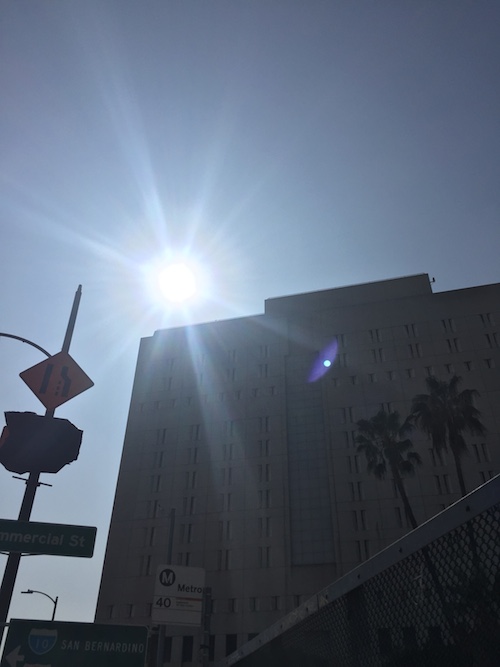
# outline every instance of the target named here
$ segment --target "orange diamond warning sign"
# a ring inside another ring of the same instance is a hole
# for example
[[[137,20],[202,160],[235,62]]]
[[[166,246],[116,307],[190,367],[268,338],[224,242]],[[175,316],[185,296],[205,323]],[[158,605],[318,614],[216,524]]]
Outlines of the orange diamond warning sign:
[[[92,387],[94,383],[78,365],[67,352],[61,352],[22,372],[20,376],[47,409],[54,409],[81,393]]]

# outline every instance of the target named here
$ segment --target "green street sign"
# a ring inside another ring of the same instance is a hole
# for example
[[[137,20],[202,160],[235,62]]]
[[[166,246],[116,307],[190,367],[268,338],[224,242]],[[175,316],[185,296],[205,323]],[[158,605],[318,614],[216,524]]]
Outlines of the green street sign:
[[[91,527],[8,520],[0,519],[0,551],[24,553],[82,557],[92,557],[95,543],[97,528]]]
[[[2,657],[0,667],[37,667],[43,665],[54,667],[144,667],[147,647],[147,628],[136,626],[123,626],[86,623],[52,622],[12,619],[10,623]]]

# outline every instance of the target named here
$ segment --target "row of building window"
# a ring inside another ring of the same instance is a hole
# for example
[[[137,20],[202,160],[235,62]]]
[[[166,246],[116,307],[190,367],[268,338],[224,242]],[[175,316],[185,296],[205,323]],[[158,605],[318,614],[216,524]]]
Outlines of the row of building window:
[[[341,378],[332,375],[331,380],[334,387],[339,387],[346,383],[353,385],[359,385],[364,376],[367,378],[369,384],[374,384],[381,380],[394,381],[400,376],[407,379],[412,379],[416,377],[415,368],[408,368],[400,371],[390,370],[384,371],[380,373],[369,373],[365,376],[359,375],[353,375],[345,378]],[[453,374],[459,370],[455,364],[447,363],[443,367],[447,374]],[[487,358],[483,360],[483,366],[488,369],[492,369],[496,367],[495,360],[491,358]],[[434,376],[438,371],[433,365],[424,366],[426,376]],[[463,366],[466,371],[472,371],[476,369],[476,364],[472,361],[463,361]]]
[[[411,342],[407,347],[409,358],[417,359],[425,356],[421,342]],[[383,347],[370,348],[370,358],[372,363],[382,363],[386,361],[386,352]],[[487,348],[500,348],[500,336],[496,331],[484,334]],[[449,353],[462,352],[462,345],[458,337],[444,339]],[[346,367],[350,364],[347,352],[338,352],[334,364],[340,367]],[[265,379],[269,376],[269,367],[266,363],[256,365],[258,377]],[[222,401],[229,397],[242,399],[242,389],[235,392],[220,392],[218,398]],[[226,379],[235,382],[238,375],[235,367],[225,369]],[[172,387],[173,377],[163,378],[162,388],[169,391]],[[372,342],[381,342],[379,330],[371,330],[372,335]],[[412,331],[409,336],[416,336],[416,324],[405,325],[408,331]],[[257,397],[263,388],[256,387],[251,390],[251,396]],[[276,394],[276,386],[270,386],[265,390],[272,395]],[[204,377],[202,373],[198,377],[198,384],[202,386]],[[188,405],[192,404],[193,397],[189,395],[186,399]],[[176,403],[168,404],[173,407]],[[341,345],[345,346],[345,339]],[[454,331],[450,327],[449,331]]]
[[[358,385],[363,377],[367,377],[368,383],[372,384],[384,379],[388,381],[394,381],[400,376],[407,379],[412,379],[416,377],[415,368],[408,368],[401,370],[389,370],[377,373],[375,372],[369,373],[364,376],[355,374],[341,379],[333,374],[329,376],[334,387],[340,387],[342,383],[347,382],[352,385]],[[165,402],[157,400],[149,402],[140,402],[139,407],[139,412],[150,412],[157,411],[166,407],[175,407],[181,403],[181,399],[175,397]],[[249,395],[255,398],[266,395],[276,395],[276,389],[274,385],[266,388],[252,388]],[[489,346],[497,349],[500,345],[500,335],[496,334],[486,334]],[[384,350],[380,348],[371,350],[373,362],[385,362]],[[246,396],[240,389],[230,394],[223,392],[219,393],[219,400],[223,401],[229,396],[240,399]],[[199,440],[202,435],[199,424],[193,424],[190,430],[189,437],[193,440]],[[461,352],[459,339],[447,339],[449,352]],[[348,367],[348,355],[344,353],[336,356],[336,365],[340,367]],[[442,366],[447,375],[461,370],[458,364],[447,363]],[[423,356],[420,344],[410,345],[411,357],[415,358]],[[476,370],[477,361],[469,360],[462,361],[463,370],[470,371]],[[496,367],[495,358],[483,358],[482,362],[483,368],[492,369]],[[424,367],[427,376],[435,375],[440,370],[432,365]],[[192,405],[193,397],[189,396],[185,398],[186,405]],[[225,425],[226,432],[232,433],[230,424]],[[160,437],[158,444],[166,442]],[[205,395],[205,402],[208,402],[208,395]],[[166,429],[162,429],[164,438]],[[266,429],[259,427],[261,431]]]
[[[248,352],[236,348],[232,348],[227,350],[225,354],[226,361],[230,364],[235,364],[238,360],[239,356],[243,353],[243,358],[248,358]],[[265,359],[270,357],[271,347],[269,344],[261,344],[252,348],[252,355],[256,355],[259,359]],[[440,324],[441,328],[444,333],[457,333],[456,319],[452,318],[445,318],[440,320]],[[495,326],[495,320],[492,313],[478,313],[476,316],[484,327],[491,327]],[[413,322],[402,325],[405,334],[407,338],[413,338],[418,337],[419,333],[417,324]],[[384,338],[383,330],[375,328],[368,330],[368,335],[370,342],[375,343],[383,342]],[[348,334],[344,333],[338,333],[331,336],[336,340],[339,346],[344,347],[348,346]],[[175,365],[175,359],[171,357],[164,360],[162,364],[164,371],[173,372]],[[202,353],[197,361],[198,365],[205,366],[208,360],[212,359],[213,355],[206,353]],[[218,364],[223,360],[218,359]]]
[[[445,495],[454,493],[449,475],[445,473],[433,475],[437,495]],[[365,499],[364,481],[348,481],[349,496],[352,501],[361,501]],[[218,512],[232,513],[234,496],[232,492],[218,494]],[[182,504],[182,516],[192,516],[196,514],[197,497],[192,495],[183,497]],[[272,505],[272,489],[258,489],[257,496],[259,509],[270,509]],[[486,442],[479,445],[473,443],[472,447],[477,463],[489,462],[490,456]],[[147,501],[146,510],[148,518],[157,518],[162,515],[163,507],[158,500]],[[360,457],[356,455],[347,457],[348,470],[352,474],[359,474],[362,469]],[[437,454],[433,449],[429,449],[429,453],[434,466],[446,465],[444,452]],[[482,484],[496,474],[492,470],[478,471]],[[261,466],[262,481],[270,481],[264,477],[269,471],[268,466]],[[394,497],[399,497],[394,480],[392,480]]]
[[[446,334],[457,332],[456,322],[454,318],[445,318],[440,321],[442,331]],[[417,323],[408,323],[403,325],[403,329],[407,338],[416,338],[419,334]],[[369,339],[371,343],[379,343],[384,341],[383,330],[375,328],[368,330]],[[226,361],[230,364],[234,364],[238,361],[238,357],[244,351],[233,348],[226,351]],[[483,313],[477,315],[481,323],[485,327],[493,327],[495,323],[492,313]],[[261,344],[258,348],[258,356],[262,360],[270,357],[270,348],[269,344]],[[348,343],[348,335],[344,333],[339,333],[332,336],[340,347],[347,347]],[[162,363],[164,372],[173,372],[175,365],[175,358],[167,358]],[[268,369],[268,363],[257,363],[256,366],[257,373],[262,377],[267,377]],[[497,332],[490,334],[486,334],[488,340],[491,339],[491,347],[498,347],[500,343],[500,339]],[[196,362],[201,366],[205,366],[207,360],[212,358],[212,356],[204,352]],[[164,378],[164,389],[171,389],[171,376]],[[226,375],[233,380],[233,368],[226,368]],[[245,353],[243,358],[247,358]],[[219,364],[221,359],[217,359]]]
[[[407,650],[415,650],[418,646],[416,629],[413,625],[396,629],[386,628],[377,629],[378,646],[380,655],[386,657],[392,654],[399,644],[395,644],[393,636],[395,632],[402,637],[403,645]],[[210,635],[207,650],[209,662],[214,662],[216,654],[216,641],[222,639],[225,657],[238,650],[238,634],[231,633],[222,636]],[[181,641],[181,663],[189,663],[195,661],[194,650],[194,635],[183,635]],[[428,626],[427,631],[427,639],[426,644],[430,647],[439,647],[443,643],[441,627],[437,626]],[[170,663],[172,659],[172,649],[173,639],[170,635],[164,638],[162,663]],[[256,633],[249,633],[243,641],[250,641],[255,638]],[[108,608],[109,617],[113,618],[114,610],[111,604]],[[130,617],[132,617],[134,612],[133,605],[129,605]]]
[[[182,397],[176,396],[160,401],[159,399],[147,402],[140,402],[138,405],[139,412],[146,413],[168,408],[170,409],[180,407],[184,405],[189,407],[204,403],[211,402],[212,397],[218,396],[219,402],[225,402],[229,400],[241,400],[248,397],[254,398],[274,396],[278,394],[276,385],[270,385],[263,387],[253,387],[247,391],[239,389],[229,392],[220,392],[217,394],[200,394],[196,398],[192,395]]]
[[[237,613],[244,610],[252,612],[267,611],[276,611],[282,609],[282,597],[277,595],[265,597],[249,597],[244,600],[236,598],[229,598],[225,600],[211,598],[211,613]],[[144,605],[126,604],[122,610],[126,618],[142,617],[144,613]],[[107,614],[109,619],[116,618],[118,610],[117,605],[108,605]],[[294,607],[299,606],[304,601],[304,597],[300,595],[293,595],[293,603]],[[150,602],[146,607],[145,612],[147,617],[150,617],[152,612],[152,606]]]

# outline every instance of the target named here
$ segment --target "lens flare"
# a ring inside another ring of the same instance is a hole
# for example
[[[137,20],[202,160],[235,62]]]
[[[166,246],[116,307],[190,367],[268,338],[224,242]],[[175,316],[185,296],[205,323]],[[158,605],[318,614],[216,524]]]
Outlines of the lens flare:
[[[336,357],[338,346],[337,339],[334,339],[330,344],[323,349],[317,357],[313,365],[308,378],[308,382],[314,382],[321,378],[331,367]]]
[[[158,276],[158,282],[161,292],[169,301],[176,302],[181,302],[193,296],[196,291],[196,279],[193,271],[185,263],[174,263],[161,270]]]

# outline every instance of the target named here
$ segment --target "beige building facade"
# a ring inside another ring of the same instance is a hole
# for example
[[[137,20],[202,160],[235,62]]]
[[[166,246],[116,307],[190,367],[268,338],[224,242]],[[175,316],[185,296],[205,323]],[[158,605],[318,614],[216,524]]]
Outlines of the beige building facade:
[[[150,626],[156,567],[167,562],[171,512],[175,510],[172,550],[172,564],[205,568],[213,599],[209,648],[210,662],[217,661],[285,615],[309,597],[403,535],[409,528],[392,480],[379,481],[366,473],[366,462],[355,445],[356,421],[373,416],[381,407],[407,416],[414,394],[426,392],[425,379],[430,374],[444,380],[460,374],[464,388],[476,389],[482,394],[477,404],[488,432],[483,438],[468,438],[469,453],[463,462],[468,491],[477,487],[500,471],[500,283],[434,294],[427,274],[267,300],[263,315],[158,331],[141,343],[95,621]],[[424,464],[405,485],[418,522],[424,522],[460,497],[452,457],[437,459],[427,438],[417,431],[412,438]],[[196,665],[201,635],[197,628],[166,627],[164,664]]]

